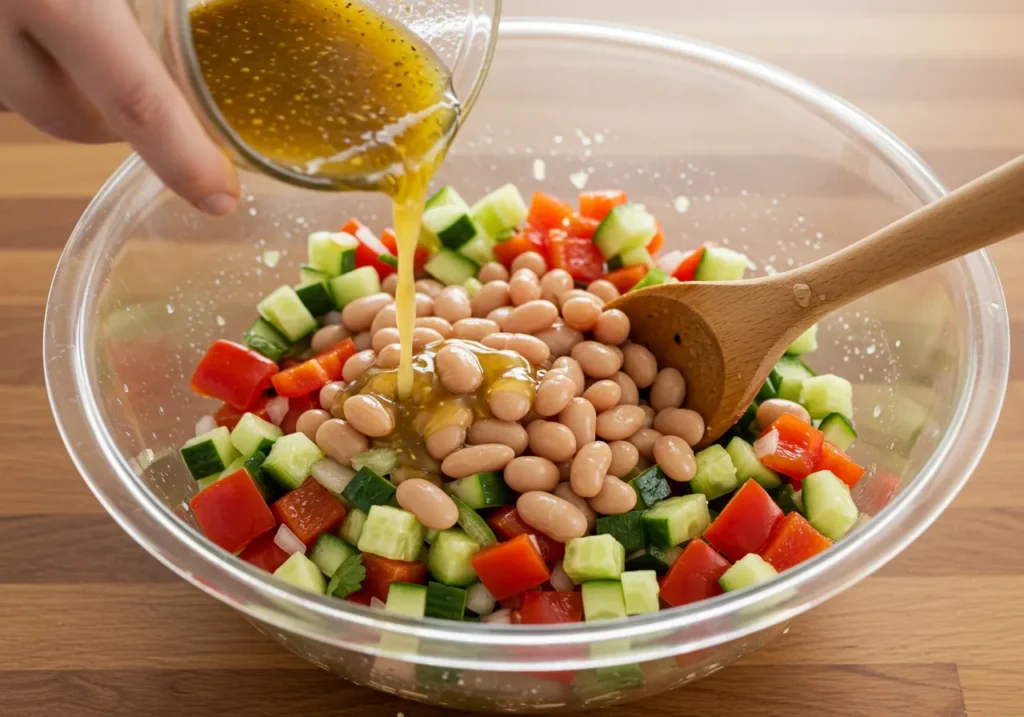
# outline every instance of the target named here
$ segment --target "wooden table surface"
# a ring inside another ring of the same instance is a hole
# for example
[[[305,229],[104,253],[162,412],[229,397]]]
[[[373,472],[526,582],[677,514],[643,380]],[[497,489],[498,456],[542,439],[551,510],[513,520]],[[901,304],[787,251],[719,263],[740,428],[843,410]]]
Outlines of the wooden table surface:
[[[0,716],[9,717],[128,715],[395,715],[439,717],[450,712],[413,704],[348,685],[285,653],[220,604],[171,575],[116,527],[86,489],[64,451],[47,405],[41,359],[41,327],[49,281],[63,243],[89,198],[127,153],[124,147],[75,147],[49,140],[8,116],[0,116],[0,344],[6,347],[0,370],[0,429],[7,457],[0,475]],[[1024,481],[1014,479],[1024,417],[1024,364],[1015,363],[1000,426],[974,478],[939,522],[901,556],[864,582],[795,622],[790,632],[761,651],[690,688],[605,712],[609,717],[652,713],[716,715],[1022,715],[1024,702]],[[959,184],[1024,150],[1024,4],[1019,0],[716,0],[712,2],[590,0],[507,0],[510,11],[526,14],[578,14],[686,33],[768,59],[844,96],[881,120],[922,154],[950,186]],[[1024,238],[1004,243],[993,250],[1007,291],[1015,336],[1024,336]]]

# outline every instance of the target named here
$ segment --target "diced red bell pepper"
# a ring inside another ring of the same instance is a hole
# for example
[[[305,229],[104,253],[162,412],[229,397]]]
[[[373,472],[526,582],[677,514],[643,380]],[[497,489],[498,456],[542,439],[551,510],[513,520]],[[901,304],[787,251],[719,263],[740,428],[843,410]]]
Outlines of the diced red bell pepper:
[[[653,257],[664,247],[664,236],[662,228],[659,222],[656,221],[656,232],[655,234],[645,248],[649,255]]]
[[[550,573],[540,553],[528,535],[522,534],[509,541],[484,548],[475,554],[470,561],[479,579],[498,601],[541,584],[550,579]]]
[[[226,340],[217,340],[207,351],[195,369],[191,381],[192,390],[204,396],[220,399],[241,411],[250,407],[271,384],[272,377],[278,372],[278,365],[266,357],[242,345]]]
[[[527,222],[533,229],[543,232],[556,228],[563,229],[567,227],[573,214],[573,208],[568,203],[540,191],[534,193],[529,210]]]
[[[563,230],[553,230],[549,232],[548,251],[548,256],[551,267],[565,270],[573,277],[574,281],[588,284],[602,277],[604,270],[604,259],[597,247],[588,239],[567,236]]]
[[[498,601],[501,608],[503,609],[516,610],[518,611],[522,606],[525,596],[529,592],[542,590],[541,586],[535,586],[523,592],[519,593]]]
[[[342,379],[342,371],[345,364],[350,357],[356,352],[354,343],[350,337],[342,341],[328,349],[318,354],[314,357],[328,375],[333,382]]]
[[[672,276],[682,282],[694,280],[696,272],[706,250],[706,246],[701,246],[686,256],[677,266],[672,272]]]
[[[506,240],[498,243],[493,248],[496,259],[508,269],[516,257],[529,251],[544,253],[544,240],[547,234],[531,229],[526,229]]]
[[[347,233],[357,238],[356,261],[356,267],[372,266],[376,271],[381,279],[396,272],[397,258],[368,227],[355,219],[351,219],[342,229],[342,233]]]
[[[391,254],[397,258],[398,254],[397,237],[393,229],[389,228],[383,231],[380,238],[381,242]],[[417,245],[414,254],[414,269],[418,271],[423,268],[430,257],[430,252],[425,246]]]
[[[571,237],[581,238],[591,240],[601,222],[599,220],[586,217],[576,214],[574,214],[570,219],[567,229],[567,233]]]
[[[865,469],[857,464],[844,452],[832,443],[824,441],[819,458],[813,471],[829,470],[844,482],[849,488],[853,489],[865,473]]]
[[[192,498],[190,504],[199,526],[205,536],[219,546],[232,553],[236,553],[259,536],[277,526],[274,516],[266,504],[258,488],[247,471],[243,468],[215,482]]]
[[[616,286],[620,293],[626,293],[644,278],[648,270],[646,265],[641,264],[624,267],[611,272],[601,277]]]
[[[662,600],[673,607],[691,603],[723,593],[723,591],[717,580],[730,568],[730,562],[721,556],[706,543],[698,538],[689,542],[679,557],[662,579],[659,595]]]
[[[534,591],[524,593],[520,609],[522,624],[558,624],[582,621],[583,612],[582,593],[569,591]]]
[[[347,601],[366,606],[371,604],[372,596],[368,589],[364,587],[357,591],[348,595],[343,599]]]
[[[227,428],[232,431],[244,414],[250,412],[265,420],[269,421],[269,417],[266,411],[265,406],[269,398],[264,395],[258,398],[247,410],[240,410],[226,403],[213,414],[216,424]]]
[[[275,572],[290,556],[274,542],[275,536],[274,531],[268,531],[251,542],[239,555],[241,559],[270,573]]]
[[[426,581],[426,567],[424,563],[395,560],[363,552],[362,557],[366,575],[362,588],[372,596],[386,602],[391,583],[396,582],[404,582],[422,584]]]
[[[487,518],[487,522],[500,540],[507,541],[524,534],[534,536],[540,548],[540,552],[546,563],[552,565],[563,558],[565,550],[565,545],[556,541],[532,528],[523,521],[514,506],[507,506],[494,509]]]
[[[311,358],[295,366],[280,372],[273,376],[272,380],[273,386],[278,395],[289,398],[308,394],[321,388],[333,380],[331,375],[326,371],[317,358]]]
[[[289,409],[281,423],[280,427],[285,434],[295,433],[297,429],[297,423],[300,416],[307,411],[316,408],[320,408],[319,397],[317,393],[311,393],[289,399]]]
[[[614,190],[581,192],[578,198],[580,215],[601,222],[613,208],[627,202],[627,196],[625,192]]]
[[[755,480],[747,480],[729,501],[712,523],[704,532],[703,537],[717,550],[730,560],[734,562],[748,554],[758,552],[768,540],[777,524],[782,520],[784,514],[768,493]]]
[[[813,426],[790,414],[783,414],[763,431],[755,446],[762,464],[766,467],[789,477],[801,481],[814,471],[819,459],[824,441],[824,434]]]
[[[783,519],[767,542],[759,552],[762,558],[780,572],[814,556],[831,546],[832,542],[813,528],[802,515],[794,511]]]
[[[285,525],[308,547],[312,544],[321,532],[334,532],[345,517],[347,510],[329,491],[313,478],[308,478],[299,488],[288,493],[279,499],[271,506],[274,516]]]

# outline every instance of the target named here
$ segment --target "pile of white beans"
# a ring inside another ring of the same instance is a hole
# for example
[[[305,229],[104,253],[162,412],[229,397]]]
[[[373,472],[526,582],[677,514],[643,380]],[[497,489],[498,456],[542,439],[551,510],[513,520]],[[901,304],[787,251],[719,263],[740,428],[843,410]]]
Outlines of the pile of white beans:
[[[560,543],[592,532],[597,515],[618,515],[636,508],[637,495],[624,479],[633,469],[657,463],[672,481],[689,481],[697,469],[692,448],[705,433],[701,415],[681,407],[687,392],[684,378],[675,368],[661,368],[650,350],[628,341],[630,325],[626,314],[603,306],[620,294],[611,283],[598,279],[584,290],[576,289],[568,271],[548,268],[541,254],[530,252],[517,257],[509,271],[497,263],[486,264],[478,274],[482,286],[472,299],[462,286],[444,286],[432,280],[417,280],[414,352],[441,341],[434,357],[435,377],[447,391],[458,396],[483,393],[491,416],[480,420],[471,410],[452,412],[452,422],[422,437],[428,454],[440,464],[440,474],[399,467],[390,477],[398,485],[397,502],[430,529],[445,530],[456,524],[459,511],[440,485],[484,471],[503,471],[506,484],[519,494],[516,505],[523,522]],[[350,467],[352,458],[396,431],[396,417],[389,401],[365,394],[349,396],[338,409],[335,398],[372,368],[391,369],[397,367],[399,348],[393,292],[396,281],[394,275],[383,282],[384,292],[360,298],[327,317],[328,323],[312,337],[312,351],[321,351],[351,336],[358,351],[344,366],[342,380],[321,389],[321,408],[303,413],[296,426],[331,458]],[[513,351],[530,363],[540,378],[535,390],[498,390],[484,385],[484,373],[473,343],[478,342],[487,348]]]

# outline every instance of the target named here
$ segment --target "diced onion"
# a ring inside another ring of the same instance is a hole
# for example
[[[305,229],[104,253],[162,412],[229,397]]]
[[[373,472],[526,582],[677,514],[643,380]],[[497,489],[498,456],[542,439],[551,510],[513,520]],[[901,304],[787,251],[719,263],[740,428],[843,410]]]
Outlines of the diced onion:
[[[502,609],[480,618],[482,623],[498,624],[510,624],[511,618],[511,611],[508,609]]]
[[[777,429],[774,429],[758,439],[754,442],[753,447],[756,456],[759,460],[768,455],[774,454],[777,449],[779,441],[779,434]]]
[[[268,401],[265,407],[269,418],[274,425],[280,425],[289,411],[290,406],[288,398],[278,396]]]
[[[670,274],[676,269],[685,257],[685,253],[679,250],[674,250],[664,255],[657,260],[657,267],[663,271]]]
[[[196,422],[195,429],[195,435],[199,436],[217,428],[217,424],[216,421],[212,415],[207,414],[203,416]]]
[[[386,603],[375,596],[371,598],[370,607],[382,609],[386,609]]]
[[[575,591],[575,585],[564,569],[562,562],[559,562],[551,572],[551,576],[549,581],[556,591]]]
[[[529,534],[529,538],[535,548],[537,549],[538,553],[542,553],[540,544],[536,536],[532,534]]]
[[[467,588],[467,594],[466,607],[482,617],[491,614],[494,610],[496,599],[482,583],[478,582]]]
[[[306,547],[302,541],[285,525],[281,524],[274,538],[274,542],[277,546],[290,555],[297,553],[305,554]]]
[[[313,478],[329,491],[336,494],[341,494],[355,475],[355,471],[330,458],[326,458],[313,464],[310,470]]]

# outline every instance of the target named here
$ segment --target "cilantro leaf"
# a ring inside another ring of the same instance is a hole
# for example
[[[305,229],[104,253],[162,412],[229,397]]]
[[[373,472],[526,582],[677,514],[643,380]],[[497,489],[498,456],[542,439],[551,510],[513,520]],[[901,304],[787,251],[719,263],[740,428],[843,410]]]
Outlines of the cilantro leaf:
[[[343,598],[359,590],[366,576],[366,572],[362,562],[362,556],[358,554],[344,560],[332,576],[327,589],[327,594],[337,597]]]

